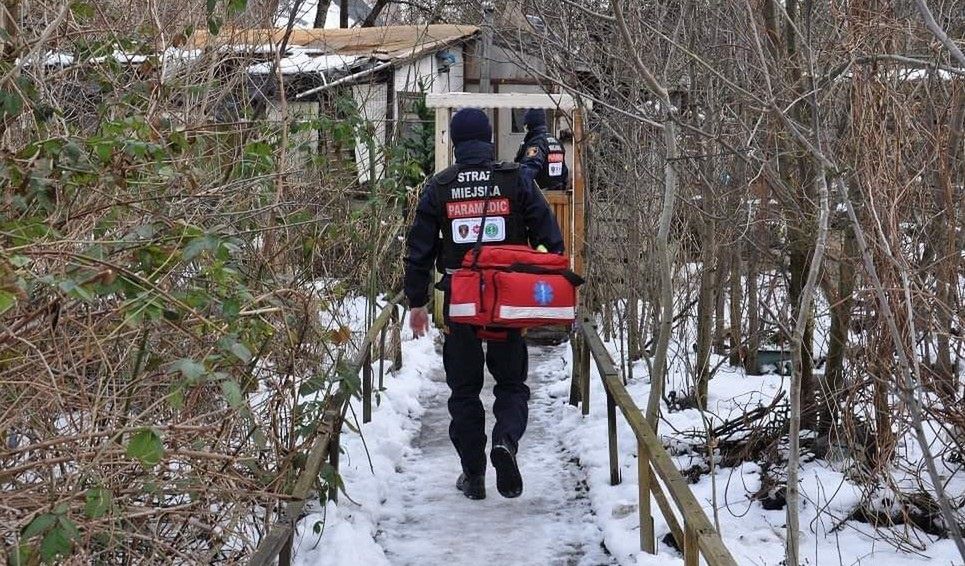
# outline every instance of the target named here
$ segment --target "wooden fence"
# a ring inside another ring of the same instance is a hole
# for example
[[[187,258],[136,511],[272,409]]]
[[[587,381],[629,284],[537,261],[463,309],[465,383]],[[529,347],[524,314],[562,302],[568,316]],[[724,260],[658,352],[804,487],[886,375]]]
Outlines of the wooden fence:
[[[590,358],[595,361],[605,389],[608,426],[609,459],[611,484],[616,485],[622,481],[619,461],[616,408],[620,409],[636,437],[638,452],[639,501],[640,549],[655,555],[656,544],[651,506],[651,495],[658,505],[678,545],[683,550],[685,566],[698,566],[701,554],[709,566],[736,566],[736,562],[730,553],[663,445],[631,397],[600,337],[595,324],[590,319],[583,319],[574,342],[574,364],[570,398],[571,404],[581,403],[583,415],[589,413]],[[683,528],[677,517],[678,513],[683,519]]]
[[[252,566],[268,566],[277,559],[281,566],[290,565],[294,530],[313,487],[317,482],[322,466],[326,460],[338,471],[339,438],[343,420],[352,394],[343,388],[327,399],[321,419],[316,423],[313,441],[304,467],[298,476],[291,491],[291,497],[281,515],[269,532],[260,542],[248,564]],[[400,293],[388,302],[367,332],[354,359],[346,371],[354,378],[362,371],[362,387],[363,421],[368,422],[371,418],[371,401],[373,388],[372,349],[377,337],[381,344],[379,370],[379,389],[383,387],[385,345],[388,326],[391,321],[398,322],[397,306],[404,296]],[[400,369],[402,361],[400,348],[393,361],[393,369]],[[337,492],[333,487],[328,496],[334,500]]]

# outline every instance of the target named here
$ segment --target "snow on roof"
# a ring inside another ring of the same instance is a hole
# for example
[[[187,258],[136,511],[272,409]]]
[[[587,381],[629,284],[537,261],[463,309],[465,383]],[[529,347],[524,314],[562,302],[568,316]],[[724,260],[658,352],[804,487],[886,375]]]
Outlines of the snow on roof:
[[[313,55],[311,50],[294,50],[288,55],[280,59],[279,70],[284,74],[311,73],[320,73],[349,67],[361,58],[353,56],[329,55]],[[254,74],[267,74],[273,72],[274,66],[274,61],[266,61],[248,67],[248,72]]]
[[[116,50],[110,54],[91,58],[86,60],[78,61],[76,57],[72,54],[64,52],[48,52],[41,56],[32,58],[24,63],[25,68],[38,63],[45,66],[52,66],[65,67],[80,63],[103,63],[111,60],[127,64],[142,64],[148,61],[149,56],[141,54],[129,53],[122,51]]]
[[[383,61],[411,58],[433,50],[437,50],[474,35],[480,30],[476,26],[438,25],[386,26],[382,27],[335,29],[296,28],[292,30],[288,42],[288,46],[318,49],[326,53],[347,56],[369,57]],[[286,34],[286,28],[255,28],[254,29],[224,30],[218,35],[212,35],[205,30],[198,30],[188,41],[188,48],[199,48],[223,46],[259,46],[280,44]]]

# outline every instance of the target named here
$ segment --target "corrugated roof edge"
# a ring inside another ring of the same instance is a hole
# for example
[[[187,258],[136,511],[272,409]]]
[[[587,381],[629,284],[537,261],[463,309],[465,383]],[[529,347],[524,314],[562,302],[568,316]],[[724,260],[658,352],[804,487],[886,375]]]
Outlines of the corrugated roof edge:
[[[365,28],[330,29],[294,28],[288,39],[288,45],[295,47],[315,47],[332,54],[365,56],[384,61],[396,59],[406,59],[465,40],[479,33],[479,27],[442,24],[416,26],[389,26]],[[255,46],[279,44],[285,36],[287,30],[283,28],[251,28],[247,29],[222,30],[216,37],[204,30],[199,30],[187,40],[186,48],[200,48],[222,46]]]

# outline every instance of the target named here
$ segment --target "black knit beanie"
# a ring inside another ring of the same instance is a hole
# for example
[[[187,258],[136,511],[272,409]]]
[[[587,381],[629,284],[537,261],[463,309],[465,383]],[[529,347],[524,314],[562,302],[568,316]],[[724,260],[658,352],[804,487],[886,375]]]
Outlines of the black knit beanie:
[[[492,142],[492,128],[486,114],[481,110],[474,108],[466,108],[460,110],[453,115],[450,126],[450,132],[453,143],[457,143],[470,140],[476,140],[488,142]]]

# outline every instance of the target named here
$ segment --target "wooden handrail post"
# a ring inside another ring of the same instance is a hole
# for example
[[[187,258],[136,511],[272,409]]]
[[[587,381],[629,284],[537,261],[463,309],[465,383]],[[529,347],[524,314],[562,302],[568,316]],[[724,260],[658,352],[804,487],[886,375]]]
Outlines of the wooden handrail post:
[[[638,441],[637,445],[638,455],[637,461],[638,469],[638,479],[639,517],[641,550],[656,555],[656,544],[650,496],[652,477],[649,455],[644,444]]]
[[[340,463],[340,430],[335,430],[331,440],[331,445],[329,449],[329,462],[333,469],[334,477],[338,478]],[[338,487],[337,483],[329,486],[328,499],[333,502],[338,503]],[[294,521],[298,521],[296,517]]]
[[[590,403],[590,369],[591,355],[588,341],[587,341],[585,335],[581,342],[580,368],[581,382],[581,409],[584,416],[589,415]]]
[[[570,405],[575,407],[579,405],[582,380],[580,373],[582,366],[580,358],[583,352],[580,342],[584,339],[581,332],[578,331],[573,333],[571,340],[571,345],[573,364],[571,374],[569,401]]]
[[[381,392],[384,388],[385,360],[386,354],[385,350],[386,346],[386,336],[387,334],[386,327],[383,327],[380,333],[379,367],[379,375],[377,391]]]
[[[367,423],[371,421],[372,403],[371,404],[372,394],[372,379],[371,356],[371,349],[369,348],[365,355],[362,366],[362,372],[363,376],[362,383],[362,402],[363,423]]]
[[[604,388],[606,392],[607,425],[608,433],[608,438],[610,477],[611,485],[618,485],[622,482],[619,463],[617,427],[616,406],[615,401],[604,381]]]
[[[403,309],[402,306],[394,306],[391,314],[393,338],[392,339],[393,346],[395,347],[393,363],[390,370],[394,372],[401,370],[403,363],[402,357],[401,336],[401,322]]]
[[[699,542],[699,534],[690,521],[685,521],[684,546],[683,550],[685,566],[699,566],[700,559]]]
[[[278,566],[291,566],[292,562],[294,535],[294,531],[292,531],[287,540],[279,555],[278,562]]]

